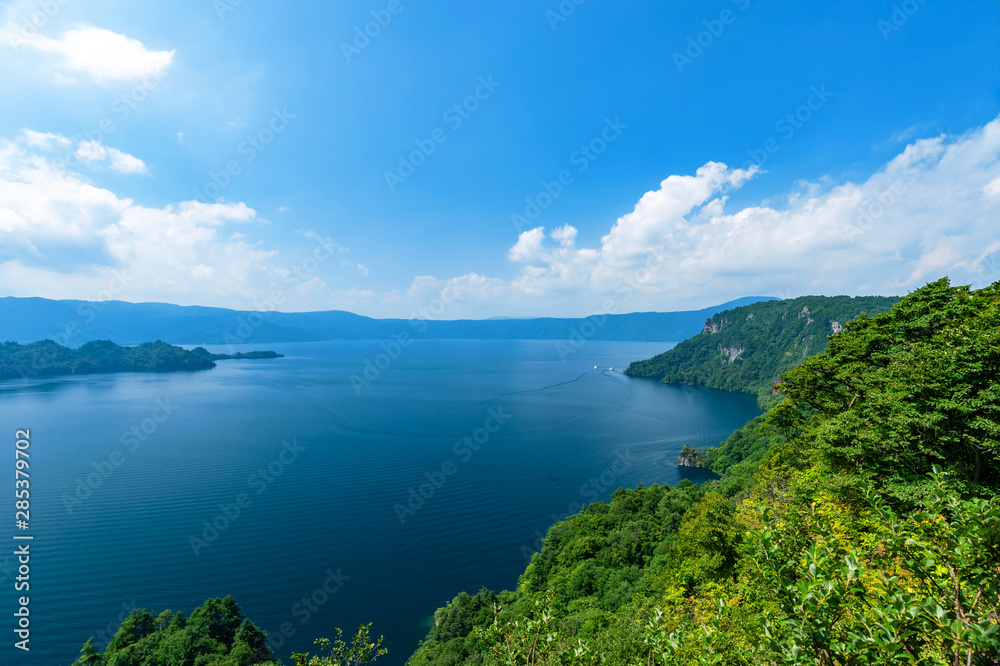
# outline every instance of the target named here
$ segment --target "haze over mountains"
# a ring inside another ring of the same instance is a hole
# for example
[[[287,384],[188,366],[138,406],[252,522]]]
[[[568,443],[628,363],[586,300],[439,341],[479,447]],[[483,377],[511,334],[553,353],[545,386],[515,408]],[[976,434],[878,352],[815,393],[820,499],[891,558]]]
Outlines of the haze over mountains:
[[[765,300],[778,300],[771,297],[745,297],[702,310],[660,313],[656,312],[592,316],[588,318],[566,319],[548,318],[472,320],[426,320],[374,319],[343,311],[289,313],[240,311],[218,308],[149,303],[136,304],[119,301],[97,302],[6,297],[0,299],[0,341],[27,342],[49,339],[71,348],[93,340],[110,340],[126,346],[159,339],[172,344],[224,344],[294,342],[346,339],[385,339],[405,334],[418,339],[568,339],[578,336],[595,340],[645,341],[680,341],[700,333],[707,318],[725,310]]]

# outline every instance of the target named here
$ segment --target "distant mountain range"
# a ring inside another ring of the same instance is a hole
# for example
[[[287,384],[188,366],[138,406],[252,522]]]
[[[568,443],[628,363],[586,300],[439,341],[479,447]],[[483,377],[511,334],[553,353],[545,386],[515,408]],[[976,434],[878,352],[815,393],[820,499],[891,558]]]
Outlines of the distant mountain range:
[[[158,303],[97,302],[6,297],[0,299],[0,340],[26,343],[47,339],[69,347],[76,347],[93,340],[110,340],[122,345],[132,345],[158,339],[173,344],[230,344],[317,341],[344,339],[386,339],[404,334],[416,339],[574,339],[674,342],[684,340],[700,333],[707,319],[723,311],[761,301],[778,300],[772,297],[746,297],[703,310],[660,313],[655,312],[597,316],[576,319],[556,318],[467,320],[428,320],[374,319],[343,311],[292,313],[240,311],[218,308],[174,305]]]

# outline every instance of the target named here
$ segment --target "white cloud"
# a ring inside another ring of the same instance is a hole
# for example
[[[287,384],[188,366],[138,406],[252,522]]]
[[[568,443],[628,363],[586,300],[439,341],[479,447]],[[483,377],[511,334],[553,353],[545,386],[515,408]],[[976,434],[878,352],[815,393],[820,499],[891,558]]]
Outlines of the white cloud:
[[[117,149],[103,146],[99,141],[81,141],[75,152],[76,159],[89,164],[108,161],[111,169],[119,173],[144,175],[148,173],[148,167],[141,159]]]
[[[975,284],[983,278],[971,262],[1000,235],[1000,119],[961,137],[940,137],[914,141],[877,173],[862,183],[805,183],[781,200],[786,203],[748,207],[728,214],[724,212],[726,190],[738,187],[754,174],[709,162],[692,176],[671,176],[641,198],[633,211],[619,218],[597,248],[575,248],[562,231],[550,234],[555,243],[546,243],[543,227],[522,233],[507,257],[522,266],[511,286],[512,295],[540,296],[569,293],[593,297],[627,291],[634,292],[631,308],[664,303],[706,303],[745,295],[787,292],[793,285],[799,293],[900,293],[943,275]]]
[[[148,169],[144,162],[138,158],[132,155],[113,148],[108,148],[108,154],[111,161],[110,168],[117,172],[125,174],[138,174],[143,175],[148,173]]]
[[[67,30],[59,39],[51,39],[38,33],[28,34],[9,22],[0,33],[0,38],[15,47],[26,47],[53,56],[56,80],[69,81],[65,73],[77,73],[86,75],[99,82],[118,80],[137,80],[149,76],[158,76],[168,68],[174,59],[175,51],[153,51],[146,48],[140,41],[102,28],[88,26]]]
[[[24,128],[22,132],[26,145],[33,148],[39,148],[44,150],[48,150],[58,146],[66,147],[70,145],[70,140],[60,134],[50,133],[43,133]]]
[[[544,227],[539,227],[520,234],[517,242],[508,252],[508,257],[511,261],[518,262],[532,262],[541,257],[542,246],[545,236],[544,231]]]
[[[988,183],[984,188],[984,192],[987,196],[995,198],[1000,198],[1000,177],[997,178]]]
[[[257,213],[242,203],[206,204],[190,201],[153,209],[95,186],[57,160],[38,152],[32,143],[37,136],[26,134],[15,140],[0,139],[0,292],[12,295],[101,300],[112,297],[130,300],[225,304],[243,308],[266,287],[275,274],[272,260],[276,253],[222,229],[227,226],[255,222]],[[87,159],[117,159],[111,149],[91,144],[78,147]],[[125,282],[120,291],[108,292],[109,285]],[[125,159],[123,169],[131,164]]]
[[[369,275],[369,269],[362,264],[353,262],[353,261],[347,259],[341,260],[341,266],[352,269],[357,271],[361,274],[365,276]]]

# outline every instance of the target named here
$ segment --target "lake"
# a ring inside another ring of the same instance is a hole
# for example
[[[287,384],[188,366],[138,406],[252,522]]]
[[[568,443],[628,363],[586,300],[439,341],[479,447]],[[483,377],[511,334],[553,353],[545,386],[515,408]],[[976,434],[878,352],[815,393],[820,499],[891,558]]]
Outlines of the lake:
[[[271,344],[240,349],[275,349],[287,358],[256,361],[220,361],[215,370],[193,373],[103,375],[0,383],[0,429],[7,441],[8,487],[13,490],[15,429],[31,428],[31,659],[13,648],[13,617],[1,623],[0,663],[61,664],[70,664],[89,636],[102,645],[130,608],[191,610],[209,597],[232,594],[248,617],[282,641],[278,657],[312,648],[312,640],[371,621],[391,652],[377,663],[402,665],[427,631],[433,611],[461,591],[512,589],[544,530],[585,503],[607,499],[616,487],[706,480],[706,472],[675,466],[682,446],[712,447],[758,413],[754,396],[662,384],[622,375],[627,363],[663,352],[670,344],[590,341],[569,355],[553,341],[417,341],[404,348],[376,341]],[[7,590],[4,607],[13,607],[14,546],[0,554],[0,586]]]

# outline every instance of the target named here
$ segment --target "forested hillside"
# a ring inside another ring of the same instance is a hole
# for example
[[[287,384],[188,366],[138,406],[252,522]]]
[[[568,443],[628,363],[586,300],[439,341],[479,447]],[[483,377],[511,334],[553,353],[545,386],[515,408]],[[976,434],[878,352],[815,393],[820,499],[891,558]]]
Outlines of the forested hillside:
[[[769,665],[1000,664],[1000,499],[1000,284],[977,292],[942,280],[908,295],[889,312],[855,319],[820,353],[784,375],[785,400],[741,434],[776,438],[758,470],[740,479],[728,474],[715,485],[619,489],[610,504],[596,503],[552,528],[514,591],[460,596],[436,613],[434,627],[408,664]]]
[[[201,370],[215,367],[214,360],[210,357],[188,351],[160,341],[142,344],[134,347],[123,347],[109,341],[94,341],[75,349],[66,348],[50,340],[25,345],[9,342],[0,344],[0,379],[27,378],[38,376],[73,375],[120,372],[159,372],[185,370]]]
[[[841,331],[846,324],[863,313],[874,315],[889,310],[898,299],[882,297],[834,297],[808,296],[789,300],[756,303],[718,313],[707,320],[701,334],[687,340],[666,352],[647,360],[632,363],[626,371],[626,375],[656,378],[668,383],[692,383],[712,388],[756,394],[763,405],[782,374],[812,355],[825,350],[828,336]]]
[[[215,360],[238,359],[263,359],[278,358],[282,356],[271,351],[238,353],[231,355],[211,353],[200,347],[190,351],[160,341],[145,343],[132,347],[124,347],[107,340],[86,343],[77,349],[70,349],[50,340],[45,340],[25,345],[9,342],[0,344],[0,379],[25,379],[38,376],[77,375],[122,372],[162,372],[203,370],[215,367]]]

